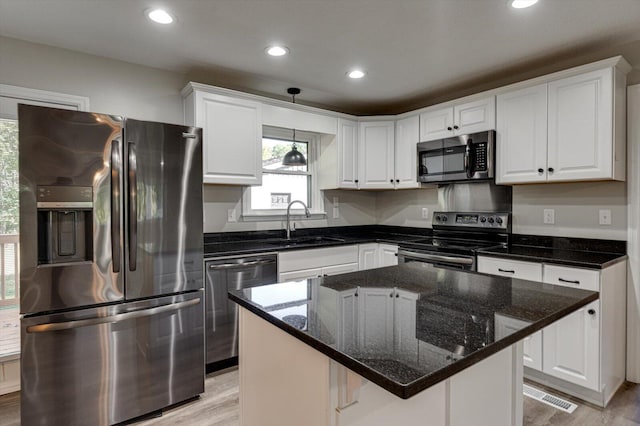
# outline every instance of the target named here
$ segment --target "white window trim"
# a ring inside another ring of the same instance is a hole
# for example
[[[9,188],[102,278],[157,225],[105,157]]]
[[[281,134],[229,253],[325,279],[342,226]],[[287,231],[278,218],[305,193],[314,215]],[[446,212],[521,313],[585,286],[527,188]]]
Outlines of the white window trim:
[[[14,100],[18,103],[22,103],[47,106],[52,107],[71,107],[79,111],[89,111],[89,98],[87,97],[55,92],[4,84],[0,84],[0,97]],[[6,113],[2,113],[3,118],[16,119],[18,117]]]
[[[310,211],[311,215],[308,219],[304,214],[304,209],[300,208],[300,204],[295,204],[291,210],[291,219],[302,220],[317,220],[326,218],[326,213],[324,210],[324,198],[319,188],[318,179],[318,161],[320,154],[320,136],[314,133],[300,131],[296,131],[296,135],[305,141],[308,141],[308,172],[311,177],[311,206]],[[250,209],[251,197],[251,187],[245,187],[243,190],[242,203],[242,220],[247,222],[256,221],[280,221],[286,219],[286,209],[272,210],[258,210]],[[263,136],[281,139],[290,139],[292,135],[292,130],[268,126],[263,126]]]

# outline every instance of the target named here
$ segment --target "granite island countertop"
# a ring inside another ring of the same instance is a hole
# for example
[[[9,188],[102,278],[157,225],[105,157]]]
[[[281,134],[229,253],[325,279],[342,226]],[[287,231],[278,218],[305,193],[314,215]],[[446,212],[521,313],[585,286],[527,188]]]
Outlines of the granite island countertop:
[[[489,357],[598,298],[599,293],[528,281],[439,268],[423,263],[408,263],[400,265],[314,279],[281,283],[228,292],[230,299],[279,328],[353,371],[398,396],[406,399]],[[359,318],[357,325],[348,318]],[[513,328],[514,323],[521,324],[521,328]]]

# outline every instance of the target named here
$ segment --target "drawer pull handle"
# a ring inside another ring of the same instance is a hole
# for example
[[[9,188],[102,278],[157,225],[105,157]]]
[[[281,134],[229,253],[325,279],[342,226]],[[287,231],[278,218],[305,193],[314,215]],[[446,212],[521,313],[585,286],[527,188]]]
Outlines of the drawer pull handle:
[[[499,273],[500,272],[507,273],[515,273],[515,270],[507,270],[500,268],[498,268]]]
[[[596,312],[595,309],[589,309],[588,312],[588,314],[593,316],[593,314],[594,316]]]
[[[569,283],[579,285],[580,283],[580,281],[578,280],[567,280],[562,278],[558,278],[558,281],[566,283]]]

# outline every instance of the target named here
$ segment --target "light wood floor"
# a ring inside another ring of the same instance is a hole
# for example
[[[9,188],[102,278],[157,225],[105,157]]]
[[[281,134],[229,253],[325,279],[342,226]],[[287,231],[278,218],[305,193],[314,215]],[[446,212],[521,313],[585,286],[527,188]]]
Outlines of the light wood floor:
[[[570,400],[579,406],[573,414],[567,414],[559,410],[526,397],[524,399],[524,426],[560,425],[579,426],[640,426],[640,384],[625,383],[605,410],[561,394],[556,391],[549,390],[554,394]],[[161,426],[176,425],[205,426],[238,425],[238,369],[230,369],[217,374],[208,375],[205,384],[205,392],[200,399],[166,411],[161,417],[134,423],[135,426]],[[19,392],[0,397],[0,426],[19,426]],[[543,387],[533,383],[531,384],[539,388]]]

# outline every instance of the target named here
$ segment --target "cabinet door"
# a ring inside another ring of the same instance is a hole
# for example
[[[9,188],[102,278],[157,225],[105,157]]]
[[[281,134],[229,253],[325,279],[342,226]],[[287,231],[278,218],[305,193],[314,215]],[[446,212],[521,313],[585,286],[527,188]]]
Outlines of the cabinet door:
[[[339,350],[350,351],[357,349],[358,315],[358,296],[356,288],[338,293],[338,322],[337,326],[338,332],[338,338],[337,345]]]
[[[395,154],[395,178],[396,188],[415,188],[419,187],[417,180],[417,144],[419,141],[419,120],[418,116],[413,116],[396,121]]]
[[[283,282],[296,280],[300,280],[312,278],[316,278],[322,276],[322,268],[311,268],[309,269],[305,269],[292,271],[288,272],[280,273],[278,281]]]
[[[262,128],[261,107],[260,103],[251,101],[232,98],[198,91],[196,95],[195,107],[196,125],[203,128],[203,157],[204,183],[210,183],[240,185],[260,185],[262,178]]]
[[[599,364],[600,360],[599,349],[599,301],[595,301],[568,316],[546,327],[543,331],[543,369],[544,373],[599,392]]]
[[[379,121],[377,122],[364,122],[360,123],[359,132],[359,165],[358,169],[359,177],[359,188],[370,188],[385,189],[394,188],[394,121]]]
[[[393,348],[393,331],[392,322],[393,318],[394,296],[393,290],[387,288],[383,289],[379,288],[360,288],[358,294],[359,294],[358,317],[358,330],[359,350],[369,352],[374,359],[377,353],[387,353]]]
[[[420,114],[420,141],[428,141],[445,138],[453,135],[454,112],[452,107],[444,108],[430,111]]]
[[[322,268],[322,275],[325,276],[336,275],[345,273],[354,272],[358,271],[359,267],[358,263],[351,263],[336,265],[328,266]]]
[[[379,245],[376,243],[372,243],[368,244],[362,244],[358,246],[359,252],[359,270],[373,269],[378,267],[378,251]]]
[[[378,267],[394,266],[398,264],[397,251],[398,253],[398,246],[390,244],[378,244]]]
[[[520,183],[546,181],[547,171],[547,83],[526,88],[499,95],[497,99],[496,183]]]
[[[548,83],[549,97],[548,161],[548,181],[554,181],[611,178],[613,171],[613,123],[613,84],[612,69],[604,69]]]
[[[542,331],[537,332],[528,336],[523,339],[523,365],[537,370],[542,371]],[[495,330],[496,338],[503,338],[529,325],[531,323],[499,314],[495,314]]]
[[[394,331],[393,335],[394,351],[397,359],[412,365],[418,363],[418,341],[416,337],[416,304],[419,294],[403,290],[396,289],[394,300]]]
[[[495,97],[492,97],[459,105],[454,107],[454,114],[453,127],[455,135],[466,134],[495,129],[496,122],[495,119],[496,115],[495,110]]]
[[[357,188],[358,184],[358,151],[358,122],[341,119],[338,122],[338,187],[341,188]]]

